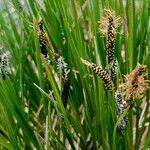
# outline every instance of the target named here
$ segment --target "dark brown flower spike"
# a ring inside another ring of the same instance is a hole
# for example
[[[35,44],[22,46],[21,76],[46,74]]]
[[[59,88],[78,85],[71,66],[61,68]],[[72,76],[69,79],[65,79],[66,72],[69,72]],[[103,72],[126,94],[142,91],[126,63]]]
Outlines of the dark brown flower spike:
[[[109,90],[112,91],[114,87],[113,83],[111,79],[111,78],[107,72],[108,71],[103,70],[100,66],[98,66],[95,64],[83,59],[81,59],[82,62],[87,65],[90,69],[94,71],[96,75],[100,77],[104,83],[105,87]]]
[[[46,50],[47,44],[47,38],[46,34],[43,29],[43,23],[41,18],[39,18],[38,23],[38,34],[39,40],[41,51],[41,53],[45,56],[43,57],[47,57],[47,48]]]
[[[99,31],[105,35],[106,36],[107,44],[106,42],[106,47],[107,59],[109,65],[114,59],[114,54],[115,44],[115,40],[116,30],[119,25],[120,27],[121,22],[121,18],[120,17],[116,17],[115,14],[116,13],[112,10],[106,9],[103,10],[103,15],[100,21],[98,22],[100,23],[99,27]]]
[[[67,76],[63,78],[63,82],[62,80],[63,84],[63,88],[61,97],[64,107],[66,108],[68,100],[69,93],[70,85],[69,78],[69,74],[67,74]]]
[[[55,60],[56,62],[59,57],[59,54],[56,53],[53,48],[50,41],[49,42],[48,37],[46,33],[43,28],[43,21],[41,17],[38,19],[38,30],[37,28],[39,40],[41,51],[41,52],[45,57],[46,59],[48,55],[47,54],[47,47],[49,49],[51,53]]]

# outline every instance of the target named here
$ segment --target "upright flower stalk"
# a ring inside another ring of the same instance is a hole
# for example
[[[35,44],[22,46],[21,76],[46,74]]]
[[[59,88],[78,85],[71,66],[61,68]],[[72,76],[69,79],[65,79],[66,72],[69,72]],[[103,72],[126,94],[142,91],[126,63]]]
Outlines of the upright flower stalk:
[[[106,57],[108,65],[109,72],[112,78],[113,77],[115,76],[116,67],[115,63],[116,65],[116,59],[114,55],[115,53],[115,37],[117,32],[116,29],[120,26],[121,22],[121,18],[115,16],[115,12],[113,10],[105,9],[103,11],[103,15],[99,22],[100,23],[99,26],[99,30],[106,38]],[[113,70],[113,72],[110,71]],[[111,69],[112,68],[114,69]]]

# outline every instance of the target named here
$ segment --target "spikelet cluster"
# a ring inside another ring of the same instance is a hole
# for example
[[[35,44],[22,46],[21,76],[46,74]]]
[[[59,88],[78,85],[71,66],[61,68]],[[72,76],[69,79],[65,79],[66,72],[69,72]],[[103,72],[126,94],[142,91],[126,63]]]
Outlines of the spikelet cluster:
[[[145,65],[137,64],[136,68],[129,74],[125,76],[125,83],[123,85],[124,92],[125,98],[128,102],[129,101],[133,100],[137,98],[141,98],[146,92],[148,88],[149,80],[145,80],[146,67]]]
[[[43,22],[41,18],[40,18],[38,22],[38,34],[40,46],[41,52],[44,56],[45,57],[47,57],[47,48],[46,50],[47,44],[47,37],[45,32],[44,31],[43,26]]]
[[[119,27],[121,23],[121,19],[120,17],[116,17],[115,14],[116,13],[112,10],[106,9],[103,10],[103,15],[100,21],[98,22],[100,23],[99,27],[99,31],[105,35],[107,40],[106,46],[107,52],[106,50],[107,54],[107,59],[108,63],[110,63],[114,60],[114,56],[115,42],[115,36],[117,32],[116,31],[117,27]]]
[[[100,66],[98,66],[95,64],[83,59],[81,59],[82,62],[87,65],[90,69],[94,71],[96,75],[100,77],[104,83],[105,87],[109,90],[112,91],[114,87],[113,84],[112,80],[111,79],[111,78],[107,72],[108,71],[103,70]]]
[[[126,101],[125,101],[121,92],[122,91],[119,91],[115,92],[115,97],[118,109],[118,116],[120,116],[124,113],[126,106]],[[126,116],[125,116],[118,126],[118,128],[120,132],[124,132],[127,122],[127,120],[128,120]]]
[[[69,75],[70,69],[69,71],[68,66],[66,62],[65,61],[63,56],[59,56],[59,58],[57,60],[57,65],[58,69],[62,76],[62,84],[63,86],[61,98],[64,106],[65,108],[67,105],[67,104],[69,93],[70,84],[69,79]]]

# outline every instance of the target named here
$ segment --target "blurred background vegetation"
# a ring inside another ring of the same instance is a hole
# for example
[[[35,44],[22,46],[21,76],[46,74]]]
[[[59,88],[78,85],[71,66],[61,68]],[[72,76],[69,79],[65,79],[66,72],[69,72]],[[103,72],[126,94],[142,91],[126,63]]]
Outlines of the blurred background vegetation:
[[[135,101],[133,108],[128,111],[128,123],[123,134],[116,129],[118,117],[117,116],[117,107],[114,94],[107,91],[103,86],[103,82],[81,62],[81,58],[86,59],[105,68],[107,64],[106,59],[105,45],[106,41],[104,36],[99,31],[99,26],[98,22],[102,16],[102,10],[105,8],[114,10],[117,16],[121,17],[123,22],[117,31],[117,35],[115,43],[115,56],[118,61],[118,70],[116,79],[113,81],[117,90],[118,83],[123,77],[134,69],[138,63],[147,65],[147,79],[150,79],[150,4],[149,0],[53,0],[46,0],[42,1],[34,0],[0,0],[0,54],[2,59],[5,54],[7,59],[7,74],[3,68],[1,60],[0,95],[0,149],[47,149],[107,149],[147,149],[150,145],[150,97],[150,92],[148,89],[145,98]],[[58,65],[51,52],[53,50],[64,58],[70,72],[70,82],[68,102],[66,109],[61,100],[61,96],[63,83],[61,75],[58,69]],[[44,59],[41,55],[40,47],[37,30],[38,21],[41,16],[43,22],[44,30],[47,35],[50,45],[47,49],[49,62]]]

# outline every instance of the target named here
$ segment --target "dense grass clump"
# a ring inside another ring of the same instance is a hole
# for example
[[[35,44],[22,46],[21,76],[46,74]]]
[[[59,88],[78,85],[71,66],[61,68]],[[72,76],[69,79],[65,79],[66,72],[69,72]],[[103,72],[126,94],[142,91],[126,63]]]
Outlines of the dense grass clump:
[[[149,0],[130,0],[123,1],[111,0],[107,1],[101,0],[45,0],[39,3],[38,0],[14,0],[7,2],[3,0],[0,11],[0,149],[36,149],[40,150],[45,149],[105,149],[103,150],[114,149],[124,150],[133,149],[148,149],[150,145],[150,92],[149,88],[150,72],[150,43]]]

